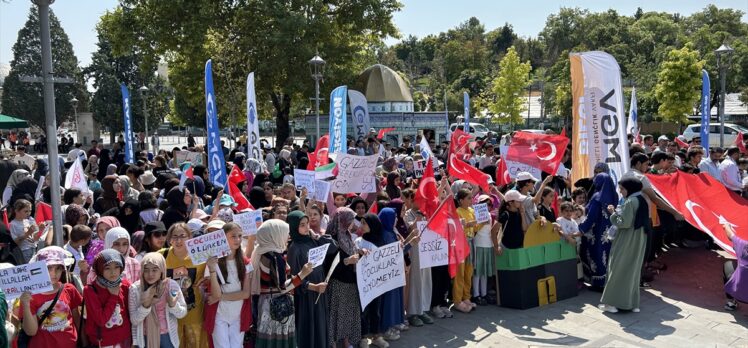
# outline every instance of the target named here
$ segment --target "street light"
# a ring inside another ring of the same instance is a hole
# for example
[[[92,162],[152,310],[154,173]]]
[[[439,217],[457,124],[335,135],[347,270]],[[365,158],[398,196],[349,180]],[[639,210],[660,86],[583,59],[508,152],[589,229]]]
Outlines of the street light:
[[[138,89],[141,94],[141,98],[143,102],[143,110],[145,121],[145,147],[147,153],[149,149],[148,124],[148,114],[146,104],[146,99],[145,95],[149,90],[146,86],[142,86]]]
[[[76,140],[79,144],[81,142],[80,137],[80,131],[77,113],[78,99],[74,97],[70,100],[70,101],[74,109],[75,124],[76,132]]]
[[[319,105],[320,101],[319,94],[319,81],[323,79],[323,75],[326,62],[319,56],[317,51],[317,54],[308,62],[312,78],[315,80],[315,98],[316,126],[316,135],[315,146],[316,148],[316,143],[320,137],[319,112]]]
[[[724,116],[726,88],[726,78],[727,68],[731,62],[731,57],[734,50],[729,46],[723,43],[715,52],[717,58],[717,62],[720,78],[721,89],[719,110],[720,126],[720,147],[724,147]],[[724,65],[722,61],[722,55],[727,60]]]

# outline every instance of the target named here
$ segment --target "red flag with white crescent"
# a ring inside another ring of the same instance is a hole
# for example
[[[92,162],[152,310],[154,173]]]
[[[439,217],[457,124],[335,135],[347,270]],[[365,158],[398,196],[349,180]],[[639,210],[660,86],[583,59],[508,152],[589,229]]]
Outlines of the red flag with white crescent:
[[[435,211],[439,203],[438,198],[438,192],[432,162],[432,158],[429,158],[427,164],[415,195],[415,201],[420,209],[428,219],[431,217]]]
[[[735,142],[736,145],[742,154],[748,154],[748,150],[746,148],[744,140],[744,134],[741,132],[739,132]]]
[[[502,157],[498,163],[496,174],[496,186],[501,187],[507,185],[511,182],[511,177],[505,160],[502,155]]]
[[[448,173],[452,176],[466,181],[479,186],[486,192],[490,192],[489,181],[490,176],[465,162],[457,158],[455,154],[450,154],[448,162]]]
[[[464,261],[469,254],[470,248],[468,243],[459,217],[456,211],[454,200],[452,197],[447,197],[439,206],[434,214],[427,223],[427,228],[435,232],[447,240],[448,244],[449,272],[451,277],[454,278],[457,272],[458,265]]]
[[[451,136],[450,143],[449,154],[455,154],[459,160],[466,160],[470,158],[472,154],[469,147],[469,143],[470,135],[462,130],[456,129],[454,130]]]
[[[556,135],[536,134],[527,132],[518,131],[512,139],[512,141],[508,149],[506,158],[511,161],[520,162],[538,168],[547,173],[555,175],[560,165],[566,150],[569,140],[566,136]]]
[[[743,239],[748,239],[748,215],[746,211],[748,201],[728,189],[710,175],[702,173],[697,175],[680,172],[667,175],[647,175],[653,186],[674,209],[682,213],[685,219],[692,225],[712,237],[719,246],[730,253],[735,254],[730,241],[724,231],[722,225],[726,223],[732,225],[737,235]]]

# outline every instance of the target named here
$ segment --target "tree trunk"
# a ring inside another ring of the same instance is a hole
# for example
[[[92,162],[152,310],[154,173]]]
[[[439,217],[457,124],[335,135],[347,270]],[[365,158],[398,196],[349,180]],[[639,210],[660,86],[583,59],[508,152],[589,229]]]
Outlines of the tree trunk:
[[[290,134],[289,121],[291,102],[291,96],[288,94],[284,94],[272,93],[271,96],[272,103],[276,113],[276,128],[277,126],[276,135],[276,149],[281,148],[287,138]]]

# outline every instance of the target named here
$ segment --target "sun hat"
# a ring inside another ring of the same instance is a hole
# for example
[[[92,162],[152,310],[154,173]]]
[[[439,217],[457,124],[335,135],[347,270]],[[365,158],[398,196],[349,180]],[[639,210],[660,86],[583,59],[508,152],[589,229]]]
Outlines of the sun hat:
[[[521,194],[519,191],[515,190],[508,190],[504,195],[504,196],[506,202],[517,201],[523,201],[528,197],[526,196]]]

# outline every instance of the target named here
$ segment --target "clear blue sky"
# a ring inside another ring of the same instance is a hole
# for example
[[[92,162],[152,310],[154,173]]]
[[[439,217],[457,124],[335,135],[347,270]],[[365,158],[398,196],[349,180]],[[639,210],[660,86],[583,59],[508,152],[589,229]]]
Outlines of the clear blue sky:
[[[641,7],[646,11],[657,11],[676,12],[686,15],[699,11],[711,2],[722,8],[734,8],[748,13],[748,0],[699,1],[695,0],[636,0],[618,1],[608,0],[586,1],[575,0],[553,1],[542,0],[528,1],[486,0],[401,0],[404,5],[403,10],[394,16],[395,23],[400,29],[403,37],[411,34],[419,37],[453,28],[474,15],[490,30],[508,22],[513,25],[516,32],[522,36],[535,36],[543,27],[548,14],[556,13],[561,6],[586,8],[592,11],[602,11],[612,8],[623,14],[629,15],[634,13],[637,7]],[[89,64],[97,41],[95,27],[99,17],[108,9],[115,8],[117,0],[56,0],[52,7],[70,38],[78,60],[83,65]],[[0,0],[0,64],[9,63],[12,58],[12,46],[16,40],[18,31],[25,23],[30,5],[30,0]],[[398,41],[391,39],[386,42],[390,44]],[[748,16],[744,15],[743,20],[748,22]]]

